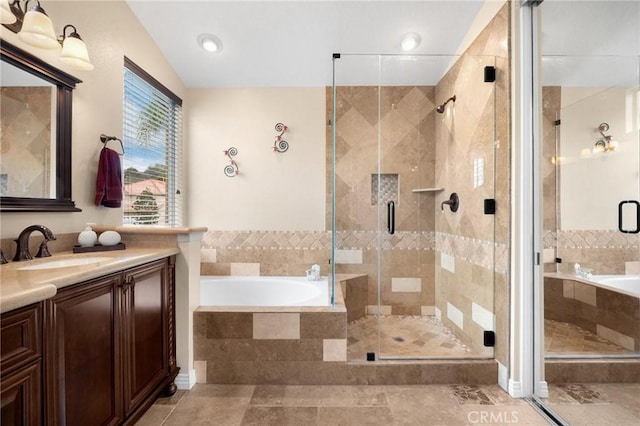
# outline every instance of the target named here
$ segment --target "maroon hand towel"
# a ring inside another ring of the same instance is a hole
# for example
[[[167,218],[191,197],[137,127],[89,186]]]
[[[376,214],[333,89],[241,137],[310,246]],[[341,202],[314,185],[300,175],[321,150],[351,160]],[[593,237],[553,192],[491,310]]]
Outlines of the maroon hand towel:
[[[96,193],[95,204],[113,208],[117,208],[121,207],[122,197],[123,199],[122,186],[121,164],[120,163],[119,154],[115,151],[105,147],[101,150],[99,161],[96,185]]]

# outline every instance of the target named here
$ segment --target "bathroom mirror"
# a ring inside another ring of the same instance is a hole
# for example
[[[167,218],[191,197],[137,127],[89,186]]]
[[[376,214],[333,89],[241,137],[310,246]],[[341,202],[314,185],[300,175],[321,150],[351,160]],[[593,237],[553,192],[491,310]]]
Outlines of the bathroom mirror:
[[[4,41],[0,46],[1,109],[0,128],[0,210],[4,212],[65,211],[80,211],[71,198],[71,148],[72,92],[79,80],[32,55]]]

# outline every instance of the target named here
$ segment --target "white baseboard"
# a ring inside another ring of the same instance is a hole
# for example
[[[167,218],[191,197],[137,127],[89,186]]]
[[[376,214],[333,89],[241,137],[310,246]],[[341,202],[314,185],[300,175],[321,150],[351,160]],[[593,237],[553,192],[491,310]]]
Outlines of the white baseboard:
[[[549,396],[549,392],[548,383],[545,381],[540,381],[538,387],[538,394],[537,396],[541,398],[548,398]]]
[[[178,374],[175,380],[175,383],[178,389],[185,390],[190,390],[196,383],[196,379],[195,370],[191,370],[187,373]]]
[[[514,398],[522,398],[526,396],[527,395],[523,395],[522,386],[521,382],[518,381],[514,381],[510,379],[508,383],[508,388],[507,390],[510,396]]]
[[[508,375],[508,368],[499,362],[498,363],[498,384],[503,390],[508,391],[509,382]]]

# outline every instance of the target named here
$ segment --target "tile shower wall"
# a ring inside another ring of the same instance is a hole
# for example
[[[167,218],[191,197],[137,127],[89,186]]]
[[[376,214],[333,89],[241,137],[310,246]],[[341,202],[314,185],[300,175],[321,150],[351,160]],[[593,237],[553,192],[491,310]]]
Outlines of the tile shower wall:
[[[436,314],[461,340],[475,348],[483,348],[483,330],[496,330],[495,358],[506,366],[508,362],[508,306],[509,178],[509,64],[508,59],[509,9],[506,5],[494,18],[436,86],[436,103],[440,103],[455,94],[457,98],[455,104],[448,105],[447,110],[435,118],[436,133],[435,186],[445,188],[445,192],[437,196],[438,203],[448,199],[451,192],[458,192],[460,199],[460,208],[455,214],[445,207],[444,213],[436,206],[435,222],[436,242],[435,282]],[[497,214],[493,216],[483,214],[483,202],[484,198],[496,198]],[[483,78],[484,66],[496,66],[496,83],[484,83]],[[485,173],[482,180],[481,167]]]
[[[51,138],[52,122],[56,119],[53,115],[52,107],[55,94],[51,87],[2,87],[0,109],[2,113],[2,121],[3,129],[0,140],[1,152],[5,159],[0,165],[0,196],[9,196],[35,198],[50,198],[51,192],[51,176],[50,163],[52,142]]]
[[[413,193],[412,189],[434,186],[434,145],[435,141],[434,106],[435,88],[423,86],[383,87],[359,86],[338,86],[336,92],[336,222],[338,255],[336,261],[336,271],[340,273],[366,273],[369,279],[368,302],[370,314],[376,309],[378,293],[377,269],[378,257],[382,258],[380,296],[383,313],[420,316],[424,311],[432,311],[435,304],[433,275],[435,239],[433,223],[434,193]],[[386,203],[391,200],[396,203],[396,231],[394,235],[376,230],[386,228]],[[332,117],[332,92],[327,88],[327,116]],[[327,140],[327,152],[331,152],[331,133],[328,125]],[[327,181],[331,181],[331,167],[328,162]],[[378,132],[382,142],[378,148]],[[382,161],[378,165],[378,151]]]

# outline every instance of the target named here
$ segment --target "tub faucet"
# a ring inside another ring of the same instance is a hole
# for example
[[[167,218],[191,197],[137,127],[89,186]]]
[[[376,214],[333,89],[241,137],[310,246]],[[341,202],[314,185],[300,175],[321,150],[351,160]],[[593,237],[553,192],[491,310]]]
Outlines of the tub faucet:
[[[576,274],[577,275],[581,277],[587,279],[591,279],[593,270],[591,269],[581,267],[578,263],[574,263],[574,270]]]
[[[17,249],[13,261],[29,260],[34,258],[29,251],[29,237],[33,231],[39,231],[44,236],[44,240],[41,244],[36,257],[47,257],[51,256],[47,246],[47,241],[56,240],[56,237],[50,229],[42,225],[31,225],[24,229],[15,240],[17,244]]]
[[[315,264],[311,266],[311,268],[305,271],[306,273],[307,279],[310,281],[318,281],[320,278],[320,266],[317,264]]]

